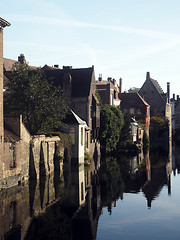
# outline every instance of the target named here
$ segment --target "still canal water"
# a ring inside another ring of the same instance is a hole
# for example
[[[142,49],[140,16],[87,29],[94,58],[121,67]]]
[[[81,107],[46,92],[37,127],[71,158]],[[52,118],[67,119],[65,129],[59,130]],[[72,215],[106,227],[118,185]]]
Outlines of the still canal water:
[[[95,159],[85,166],[83,165],[76,167],[71,166],[68,161],[64,161],[64,164],[60,164],[61,168],[53,176],[35,181],[0,192],[0,239],[4,240],[29,239],[81,239],[85,240],[92,239],[102,240],[109,239],[180,239],[180,228],[179,228],[180,216],[180,147],[176,147],[171,151],[167,151],[163,149],[157,148],[147,153],[145,157],[141,154],[137,156],[130,156],[124,155],[117,158]]]

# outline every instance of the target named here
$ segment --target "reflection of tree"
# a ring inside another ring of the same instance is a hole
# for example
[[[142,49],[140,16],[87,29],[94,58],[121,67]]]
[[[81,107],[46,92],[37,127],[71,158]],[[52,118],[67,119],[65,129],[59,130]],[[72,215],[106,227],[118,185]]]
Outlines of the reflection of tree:
[[[109,204],[119,198],[119,196],[122,196],[124,188],[124,184],[121,172],[119,163],[117,162],[115,158],[113,158],[109,157],[102,161],[101,167],[100,170],[100,177],[101,191],[101,195],[102,205],[105,206],[109,206]]]

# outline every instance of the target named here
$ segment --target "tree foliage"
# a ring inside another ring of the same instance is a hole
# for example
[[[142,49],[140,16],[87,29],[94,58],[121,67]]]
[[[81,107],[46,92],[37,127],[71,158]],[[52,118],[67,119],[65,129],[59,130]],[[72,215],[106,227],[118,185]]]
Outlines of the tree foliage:
[[[129,89],[128,92],[128,93],[137,92],[141,89],[139,88],[133,87]]]
[[[115,150],[119,141],[121,130],[124,124],[124,116],[122,112],[116,107],[109,105],[106,104],[101,107],[101,113],[100,136],[100,141],[102,153],[109,153]]]
[[[41,69],[31,70],[27,64],[22,64],[16,63],[12,71],[8,73],[8,77],[9,81],[6,90],[4,94],[4,109],[6,114],[22,114],[23,118],[23,121],[31,134],[44,133],[55,130],[62,124],[62,120],[65,116],[67,109],[61,96],[61,91],[60,87],[55,87],[47,81]]]
[[[168,132],[168,121],[165,119],[160,117],[154,116],[152,116],[150,122],[151,120],[150,129],[150,135],[153,140],[154,137],[158,138],[156,137],[164,137]]]

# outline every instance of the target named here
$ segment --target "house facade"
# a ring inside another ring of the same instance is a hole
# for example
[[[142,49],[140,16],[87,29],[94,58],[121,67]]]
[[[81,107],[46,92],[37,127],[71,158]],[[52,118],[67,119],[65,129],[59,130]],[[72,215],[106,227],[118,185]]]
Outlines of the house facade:
[[[123,93],[119,94],[119,97],[121,101],[120,109],[126,114],[130,117],[140,121],[141,121],[143,125],[144,123],[147,133],[149,133],[150,117],[150,105],[141,97],[139,93],[134,92],[130,93]]]
[[[68,127],[61,130],[63,132],[65,132],[70,135],[71,139],[71,152],[72,164],[80,164],[84,163],[84,155],[86,148],[86,132],[90,130],[89,129],[87,126],[86,122],[84,121],[80,118],[71,110],[71,111],[66,117],[64,121],[64,123],[68,125]]]
[[[119,88],[115,79],[109,78],[106,80],[102,80],[102,75],[100,75],[98,79],[98,81],[96,81],[96,87],[101,98],[103,104],[107,104],[119,107],[120,105],[120,101],[119,97],[120,87]],[[120,79],[120,84],[122,83],[122,79]]]
[[[174,123],[175,137],[178,142],[180,142],[180,99],[178,94],[177,99],[175,102],[174,117]]]

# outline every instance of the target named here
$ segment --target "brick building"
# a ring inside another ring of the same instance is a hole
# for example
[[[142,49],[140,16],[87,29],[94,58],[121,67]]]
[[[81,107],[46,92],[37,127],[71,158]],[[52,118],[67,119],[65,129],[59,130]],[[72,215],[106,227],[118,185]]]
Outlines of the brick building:
[[[102,75],[100,75],[98,81],[96,81],[96,87],[101,98],[103,104],[108,104],[119,107],[120,105],[119,92],[121,92],[121,88],[122,87],[118,87],[117,83],[115,79],[109,78],[106,80],[102,80]],[[122,79],[120,79],[120,86],[123,84],[122,83]]]
[[[133,92],[131,93],[123,93],[119,94],[119,97],[121,101],[121,109],[124,113],[129,115],[132,118],[136,118],[134,119],[139,120],[144,124],[145,124],[147,132],[149,132],[150,118],[150,105],[141,97],[139,93]]]
[[[175,134],[175,138],[179,143],[180,141],[180,99],[178,94],[176,100],[175,98],[175,94],[173,94],[173,98],[171,99],[172,109],[172,128]]]
[[[139,91],[139,94],[147,101],[150,106],[150,113],[151,117],[154,116],[162,117],[168,121],[169,129],[168,137],[171,139],[172,133],[172,120],[171,111],[170,92],[170,84],[171,83],[167,82],[167,93],[164,93],[158,82],[150,77],[150,73],[148,71],[146,75],[146,80],[143,85]]]
[[[3,147],[4,139],[4,134],[3,111],[3,30],[6,26],[10,26],[10,23],[5,20],[1,18],[0,19],[0,180],[1,180],[3,172],[3,165],[4,151]]]
[[[156,116],[165,117],[169,118],[171,114],[170,113],[169,115],[171,106],[170,103],[170,83],[167,83],[167,93],[164,93],[158,82],[150,77],[150,73],[148,71],[146,75],[146,80],[143,85],[139,91],[139,93],[145,100],[150,105],[151,109],[151,116]]]

